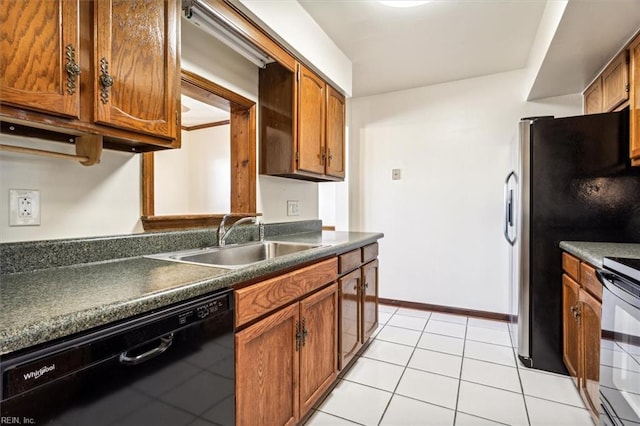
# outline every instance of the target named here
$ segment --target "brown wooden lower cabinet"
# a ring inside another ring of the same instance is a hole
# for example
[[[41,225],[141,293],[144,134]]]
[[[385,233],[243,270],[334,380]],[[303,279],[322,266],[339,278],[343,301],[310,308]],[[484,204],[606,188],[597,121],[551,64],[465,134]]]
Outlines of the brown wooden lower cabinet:
[[[252,326],[236,334],[236,425],[257,425],[261,424],[290,425],[295,423],[299,412],[299,401],[296,394],[299,370],[299,355],[296,349],[296,324],[299,324],[299,305],[295,304],[276,312]]]
[[[360,319],[361,315],[360,290],[362,279],[361,269],[357,269],[339,279],[341,318],[340,368],[348,364],[351,359],[355,356],[362,346],[359,327],[361,323]]]
[[[563,253],[563,329],[563,356],[564,362],[571,376],[575,378],[582,398],[596,423],[599,415],[599,384],[601,320],[602,304],[601,299],[602,287],[595,275],[595,269],[587,263],[582,262],[567,253]],[[572,267],[579,264],[580,268]]]
[[[576,379],[579,379],[580,350],[581,346],[580,337],[580,327],[577,318],[577,313],[576,309],[579,299],[580,285],[564,273],[563,278],[563,357],[564,363],[570,375]]]
[[[338,288],[336,282],[292,304],[279,310],[236,334],[236,425],[295,425],[337,378],[338,300]]]
[[[236,404],[236,425],[296,425],[309,414],[312,408],[337,380],[339,368],[343,369],[365,344],[378,325],[378,244],[374,243],[335,257],[235,290]]]
[[[377,243],[360,248],[339,256],[339,271],[341,275],[339,279],[340,319],[340,346],[339,369],[344,369],[364,346],[378,325],[378,276]]]
[[[337,377],[338,309],[338,285],[334,283],[327,288],[316,293],[300,301],[301,329],[302,335],[300,349],[300,417],[308,412],[326,389],[330,386]]]
[[[592,413],[598,413],[599,407],[599,383],[600,361],[600,343],[602,306],[601,302],[584,290],[580,290],[581,322],[582,335],[581,336],[583,358],[582,365],[580,393],[587,403],[587,407],[591,409]]]
[[[363,283],[362,300],[363,309],[362,322],[362,331],[363,341],[367,341],[378,326],[378,259],[365,264],[362,268]]]

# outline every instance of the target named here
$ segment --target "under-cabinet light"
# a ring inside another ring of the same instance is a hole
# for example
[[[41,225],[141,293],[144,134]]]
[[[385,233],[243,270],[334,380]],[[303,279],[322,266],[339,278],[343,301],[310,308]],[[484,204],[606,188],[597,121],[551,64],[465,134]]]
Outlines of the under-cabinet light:
[[[386,1],[378,0],[378,2],[386,6],[401,8],[413,7],[422,5],[427,3],[431,0],[421,1],[414,1],[396,0]]]
[[[212,8],[207,4],[199,0],[192,0],[189,5],[185,9],[185,17],[191,22],[220,41],[257,66],[263,68],[269,63],[275,62],[275,60],[257,48],[248,40],[237,34],[231,25]]]

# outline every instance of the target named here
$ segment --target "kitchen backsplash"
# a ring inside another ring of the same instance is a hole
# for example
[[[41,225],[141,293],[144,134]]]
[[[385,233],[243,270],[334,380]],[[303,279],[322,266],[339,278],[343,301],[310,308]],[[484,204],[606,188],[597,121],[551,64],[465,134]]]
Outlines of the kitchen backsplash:
[[[87,263],[99,262],[193,248],[212,246],[217,245],[217,236],[214,228],[166,232],[155,232],[105,237],[21,242],[0,244],[0,275],[24,272]],[[265,238],[269,237],[307,232],[319,232],[322,228],[322,221],[318,220],[265,224]],[[239,226],[230,236],[228,243],[248,242],[258,239],[258,227],[255,225]]]

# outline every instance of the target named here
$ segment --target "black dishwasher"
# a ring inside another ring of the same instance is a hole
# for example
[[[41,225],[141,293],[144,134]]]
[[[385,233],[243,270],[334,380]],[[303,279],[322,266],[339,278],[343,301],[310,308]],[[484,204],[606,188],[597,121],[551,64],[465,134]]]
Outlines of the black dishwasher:
[[[221,292],[169,307],[26,352],[0,358],[2,389],[0,408],[2,424],[101,425],[234,425],[235,407],[234,343],[233,328],[233,292],[226,290]]]

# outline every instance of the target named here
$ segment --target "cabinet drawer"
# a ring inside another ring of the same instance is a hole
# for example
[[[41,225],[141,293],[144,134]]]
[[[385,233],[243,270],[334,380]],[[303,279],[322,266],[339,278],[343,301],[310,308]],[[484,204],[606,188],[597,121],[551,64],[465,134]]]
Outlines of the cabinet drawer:
[[[562,257],[562,266],[564,271],[576,281],[580,282],[580,261],[573,256],[567,253],[563,252]]]
[[[362,248],[362,263],[366,263],[377,258],[378,254],[378,243],[373,243]]]
[[[235,315],[235,322],[238,327],[271,311],[287,304],[337,279],[337,258],[332,258],[297,270],[235,291],[235,300],[236,304]]]
[[[580,275],[581,279],[580,282],[583,288],[594,296],[601,301],[602,297],[603,290],[602,285],[596,276],[595,269],[589,265],[583,262],[581,265]]]
[[[345,253],[339,256],[339,274],[343,274],[348,272],[360,266],[362,262],[361,261],[361,249],[358,249]]]

